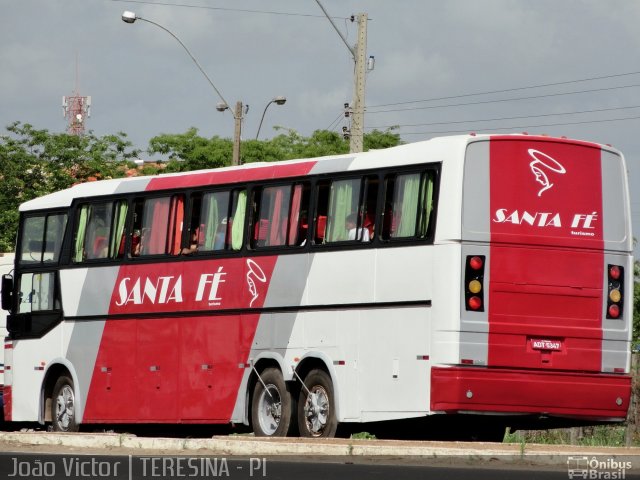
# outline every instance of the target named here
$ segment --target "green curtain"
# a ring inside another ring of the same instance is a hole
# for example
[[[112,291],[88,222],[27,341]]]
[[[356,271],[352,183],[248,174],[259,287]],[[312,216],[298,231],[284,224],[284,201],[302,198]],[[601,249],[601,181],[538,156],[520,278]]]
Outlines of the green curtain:
[[[78,228],[76,234],[74,250],[74,256],[73,260],[78,263],[84,261],[84,243],[90,209],[90,205],[83,205],[80,210],[79,215],[78,224]]]
[[[420,215],[421,215],[418,226],[418,235],[421,239],[427,235],[430,215],[433,205],[433,188],[434,184],[432,176],[428,174],[425,174],[422,179],[421,186],[421,197],[420,202],[421,210]]]
[[[246,190],[239,191],[236,208],[233,219],[232,232],[232,250],[239,250],[242,248],[243,238],[243,230],[246,210],[247,196]]]
[[[344,241],[348,239],[348,232],[346,228],[346,219],[349,214],[352,213],[354,193],[356,200],[359,193],[359,187],[356,183],[354,190],[354,184],[358,180],[340,180],[332,183],[330,191],[329,208],[329,214],[327,220],[327,233],[325,239],[328,242]]]
[[[114,217],[114,221],[110,239],[109,252],[109,258],[117,258],[120,250],[120,247],[123,236],[126,220],[128,206],[126,201],[119,201],[116,205],[116,209]]]
[[[392,236],[395,238],[410,237],[415,235],[420,191],[420,174],[398,175],[396,182],[396,190],[394,202],[394,212],[400,207],[400,216],[397,229]]]
[[[204,250],[209,251],[214,250],[215,238],[219,223],[219,215],[217,193],[203,195],[203,208],[204,210],[201,216],[204,220],[205,227],[204,238]],[[224,195],[228,195],[228,191],[221,194]]]

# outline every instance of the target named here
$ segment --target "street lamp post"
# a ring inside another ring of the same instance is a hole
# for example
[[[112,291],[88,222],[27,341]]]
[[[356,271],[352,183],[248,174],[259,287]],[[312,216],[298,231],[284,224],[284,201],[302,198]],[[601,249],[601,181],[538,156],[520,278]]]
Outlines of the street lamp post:
[[[276,103],[277,105],[281,105],[285,104],[286,100],[286,97],[282,96],[278,96],[276,97],[275,97],[266,105],[262,115],[256,135],[256,140],[258,140],[259,135],[260,131],[266,112],[268,108],[271,104]]]
[[[232,113],[234,118],[234,135],[232,159],[232,165],[240,165],[240,153],[241,135],[243,115],[243,103],[239,100],[236,104],[235,109]],[[218,103],[216,108],[219,112],[223,112],[228,109],[231,110],[227,103]]]
[[[125,11],[122,15],[122,20],[126,23],[132,24],[137,20],[145,21],[158,27],[170,34],[173,38],[177,40],[193,61],[212,87],[222,102],[216,106],[218,111],[225,111],[228,107],[228,103],[216,87],[211,79],[204,70],[200,64],[187,47],[175,34],[165,27],[155,22],[141,17],[130,11]],[[233,165],[240,165],[240,148],[241,126],[243,117],[242,112],[242,102],[239,101],[233,114],[235,122],[234,135],[234,144],[232,162]]]

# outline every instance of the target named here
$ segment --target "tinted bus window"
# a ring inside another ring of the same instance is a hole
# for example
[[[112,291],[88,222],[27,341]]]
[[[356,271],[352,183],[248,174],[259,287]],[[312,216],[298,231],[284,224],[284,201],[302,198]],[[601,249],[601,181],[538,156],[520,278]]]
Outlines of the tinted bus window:
[[[54,295],[55,289],[55,272],[47,272],[45,273],[27,273],[20,276],[19,289],[19,296],[18,313],[28,313],[32,312],[53,310],[60,307],[55,304],[55,299]]]
[[[88,260],[109,259],[122,258],[124,251],[124,231],[128,208],[127,202],[123,200],[119,201],[80,205],[78,209],[74,239],[74,246],[73,261],[78,263]]]
[[[136,201],[134,220],[134,230],[132,240],[132,256],[163,255],[177,255],[181,252],[182,233],[184,213],[184,195],[169,196]]]
[[[246,206],[246,189],[236,189],[212,192],[196,193],[191,198],[191,209],[189,225],[188,243],[182,250],[182,254],[190,254],[200,252],[215,252],[240,250],[242,246],[244,230],[244,222]]]
[[[428,233],[429,221],[433,206],[433,196],[434,180],[432,172],[416,172],[389,176],[386,180],[385,206],[382,236],[384,240],[407,238],[425,238]]]
[[[27,217],[24,221],[22,229],[22,236],[19,259],[20,264],[27,264],[57,262],[59,257],[62,242],[66,225],[67,214],[49,214],[40,216]]]
[[[279,246],[294,246],[303,244],[306,238],[309,191],[308,185],[297,184],[281,186],[267,187],[256,193],[254,200],[255,206],[253,233],[251,245],[253,248]]]
[[[320,184],[318,190],[318,204],[316,220],[316,231],[315,238],[317,243],[328,243],[348,241],[354,241],[369,242],[374,236],[375,217],[378,186],[377,178],[373,176],[368,177],[337,180]]]

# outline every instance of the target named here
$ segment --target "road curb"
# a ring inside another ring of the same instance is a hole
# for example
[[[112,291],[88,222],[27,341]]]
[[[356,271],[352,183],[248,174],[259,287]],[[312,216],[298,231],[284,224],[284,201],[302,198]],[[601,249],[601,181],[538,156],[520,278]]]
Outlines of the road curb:
[[[176,438],[142,437],[126,434],[100,433],[75,433],[71,434],[36,432],[0,432],[0,442],[10,445],[60,447],[105,451],[128,450],[137,455],[223,455],[248,457],[255,456],[287,456],[384,457],[424,457],[432,459],[450,457],[471,460],[487,460],[509,462],[523,461],[530,463],[553,465],[566,465],[568,456],[597,456],[610,458],[631,457],[640,458],[640,448],[583,447],[563,445],[541,445],[412,441],[333,439],[324,440],[306,439],[266,439],[244,436],[218,436],[211,438]]]

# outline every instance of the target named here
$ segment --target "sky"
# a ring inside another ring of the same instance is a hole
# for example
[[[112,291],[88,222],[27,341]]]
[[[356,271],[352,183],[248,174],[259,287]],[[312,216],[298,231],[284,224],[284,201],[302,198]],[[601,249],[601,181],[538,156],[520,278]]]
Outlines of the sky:
[[[314,0],[0,0],[0,126],[19,121],[54,133],[66,130],[61,97],[75,93],[92,96],[91,116],[85,126],[99,136],[124,131],[135,146],[145,151],[150,138],[162,133],[181,133],[194,126],[202,136],[233,137],[232,112],[219,113],[215,108],[220,98],[175,38],[155,25],[140,21],[130,25],[121,21],[122,11],[129,10],[168,29],[186,45],[231,107],[239,100],[249,107],[243,123],[243,139],[255,138],[264,108],[274,96],[286,96],[286,105],[270,105],[260,132],[260,139],[270,138],[288,128],[307,136],[317,129],[341,130],[346,124],[342,105],[353,97],[353,60],[348,49]],[[375,68],[366,75],[365,131],[397,126],[403,142],[413,142],[445,135],[470,132],[547,134],[611,144],[625,153],[630,181],[634,235],[640,237],[640,61],[635,54],[640,50],[640,2],[589,0],[320,0],[350,45],[356,43],[357,23],[349,21],[352,14],[368,13],[367,55],[375,56]]]

